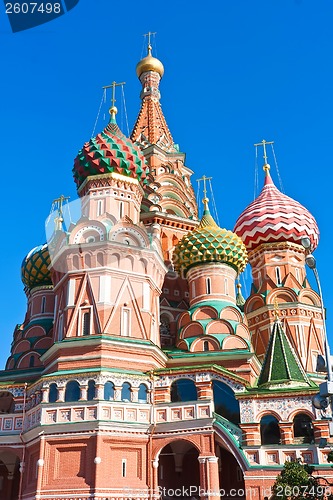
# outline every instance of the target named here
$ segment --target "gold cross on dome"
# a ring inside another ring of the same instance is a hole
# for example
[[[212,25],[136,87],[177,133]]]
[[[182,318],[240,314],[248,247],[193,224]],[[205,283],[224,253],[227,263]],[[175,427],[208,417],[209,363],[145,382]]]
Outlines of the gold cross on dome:
[[[150,31],[142,36],[147,37],[148,37],[148,50],[152,48],[151,45],[151,37],[152,35],[156,35],[158,33],[156,32],[150,32]]]
[[[267,162],[266,145],[269,145],[274,144],[274,141],[266,142],[268,141],[262,140],[262,142],[253,145],[256,147],[261,146],[263,146],[263,152],[264,152],[263,156],[265,164],[266,166],[268,162]]]
[[[206,181],[208,181],[212,179],[212,177],[207,177],[204,175],[201,177],[203,178],[197,179],[197,181],[199,184],[202,180],[203,182],[203,190],[204,198],[208,197],[207,196],[207,190]]]
[[[64,221],[63,216],[63,203],[71,198],[67,197],[63,196],[65,195],[61,195],[61,196],[53,201],[53,206],[56,207],[57,213],[57,217],[55,217],[54,221],[56,231],[57,230],[62,230],[62,222]]]
[[[116,100],[115,97],[115,91],[117,86],[121,86],[125,84],[127,82],[122,82],[118,83],[114,81],[110,85],[102,87],[104,89],[112,88],[112,99],[111,97],[112,107],[116,106],[115,105]]]

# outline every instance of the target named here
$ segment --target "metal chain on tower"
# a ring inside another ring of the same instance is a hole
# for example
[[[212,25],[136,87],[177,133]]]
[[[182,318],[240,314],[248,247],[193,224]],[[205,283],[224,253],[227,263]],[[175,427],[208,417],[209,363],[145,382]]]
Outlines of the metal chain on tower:
[[[104,89],[103,92],[101,102],[98,111],[97,115],[93,129],[91,136],[92,137],[94,136],[97,125],[99,118],[101,110],[104,101],[105,104],[106,100],[106,89]]]
[[[276,169],[278,177],[280,188],[282,193],[286,192],[284,190],[284,189],[278,166],[278,165],[275,154],[273,144],[271,144],[272,151],[274,159]]]

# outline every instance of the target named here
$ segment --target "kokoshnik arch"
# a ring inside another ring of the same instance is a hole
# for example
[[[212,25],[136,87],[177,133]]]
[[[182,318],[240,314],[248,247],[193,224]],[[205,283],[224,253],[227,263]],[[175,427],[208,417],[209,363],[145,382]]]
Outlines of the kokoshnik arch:
[[[192,172],[185,164],[185,155],[174,142],[161,108],[159,85],[164,73],[163,64],[153,56],[150,44],[147,55],[135,68],[141,84],[141,107],[130,138],[126,138],[117,125],[115,105],[110,108],[110,120],[105,129],[83,145],[74,161],[73,173],[83,213],[77,222],[64,230],[60,215],[49,243],[34,248],[22,262],[22,279],[27,299],[27,311],[23,322],[16,327],[6,369],[0,373],[0,496],[2,500],[55,500],[151,498],[154,493],[170,497],[177,488],[201,487],[201,495],[210,490],[214,500],[219,490],[237,490],[237,497],[263,499],[285,461],[299,458],[314,465],[319,475],[333,476],[327,462],[328,447],[317,446],[329,438],[328,423],[311,402],[320,381],[314,365],[317,354],[324,354],[324,336],[320,297],[308,283],[305,267],[305,252],[299,240],[306,235],[316,247],[319,233],[315,219],[302,205],[277,190],[265,161],[265,182],[259,197],[240,214],[233,231],[219,227],[210,213],[209,201],[205,195],[203,216],[200,221],[191,180]],[[253,280],[250,296],[244,299],[237,279],[250,262]]]

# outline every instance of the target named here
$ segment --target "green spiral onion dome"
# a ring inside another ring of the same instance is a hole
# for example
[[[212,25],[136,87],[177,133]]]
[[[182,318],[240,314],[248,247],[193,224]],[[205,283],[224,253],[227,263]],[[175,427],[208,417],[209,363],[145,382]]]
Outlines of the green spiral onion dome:
[[[198,228],[184,236],[179,242],[175,248],[173,258],[174,266],[177,271],[187,271],[190,267],[207,262],[219,262],[228,264],[236,270],[238,274],[244,271],[248,260],[246,248],[240,237],[231,231],[219,227],[215,222],[209,211],[207,204],[208,200],[206,198],[204,213]]]
[[[31,289],[35,287],[40,286],[52,285],[51,274],[49,270],[50,262],[50,256],[47,244],[46,244],[35,247],[31,250],[23,260],[21,268],[21,277],[22,281],[27,288]]]
[[[146,161],[139,148],[121,132],[115,120],[116,108],[110,108],[111,118],[109,123],[103,132],[94,137],[84,144],[74,161],[73,176],[78,188],[88,176],[99,175],[109,173],[115,173],[136,179],[145,184],[148,173],[148,169]]]

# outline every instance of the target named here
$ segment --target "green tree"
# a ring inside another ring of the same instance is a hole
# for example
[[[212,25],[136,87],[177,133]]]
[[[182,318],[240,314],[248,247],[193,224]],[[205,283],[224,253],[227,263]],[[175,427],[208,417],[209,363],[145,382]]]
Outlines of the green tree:
[[[292,461],[285,462],[284,466],[281,472],[277,477],[276,481],[273,487],[273,500],[285,500],[287,499],[291,500],[298,499],[296,500],[306,499],[317,500],[322,498],[325,491],[324,487],[319,485],[318,479],[313,476],[312,473],[314,469],[306,464],[302,464],[300,460]]]

